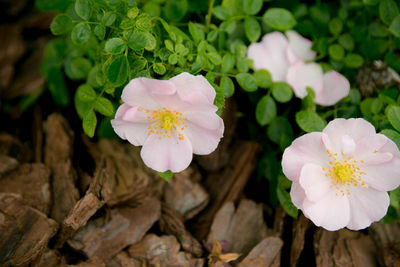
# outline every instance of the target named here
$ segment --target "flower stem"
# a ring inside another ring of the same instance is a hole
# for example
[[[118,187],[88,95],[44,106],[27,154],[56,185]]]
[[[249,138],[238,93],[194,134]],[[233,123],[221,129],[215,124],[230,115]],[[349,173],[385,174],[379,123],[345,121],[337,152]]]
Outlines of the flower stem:
[[[214,4],[215,0],[210,0],[209,6],[208,13],[206,16],[206,20],[205,31],[208,32],[208,28],[210,27],[212,12],[212,11]]]

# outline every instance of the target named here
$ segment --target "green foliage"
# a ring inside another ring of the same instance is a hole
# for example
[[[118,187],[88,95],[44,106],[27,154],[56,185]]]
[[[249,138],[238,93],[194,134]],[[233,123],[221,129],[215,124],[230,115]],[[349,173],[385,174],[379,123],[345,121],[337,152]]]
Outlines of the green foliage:
[[[309,110],[303,110],[296,113],[296,121],[299,126],[303,131],[307,132],[322,131],[323,129],[326,125],[326,121],[319,116],[316,112]]]
[[[268,94],[259,100],[256,107],[256,118],[258,122],[261,126],[264,126],[268,124],[276,117],[277,113],[277,109],[276,104],[272,97],[271,98]]]
[[[296,20],[292,14],[291,13],[291,12],[286,9],[280,8],[271,8],[267,10],[263,16],[263,21],[273,29],[282,30],[282,31],[292,29],[296,24]]]

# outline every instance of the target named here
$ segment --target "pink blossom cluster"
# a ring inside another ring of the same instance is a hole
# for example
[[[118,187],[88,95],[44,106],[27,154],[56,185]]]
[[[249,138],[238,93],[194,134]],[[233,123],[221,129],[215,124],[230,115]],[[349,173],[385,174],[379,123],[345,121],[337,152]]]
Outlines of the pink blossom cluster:
[[[286,36],[280,32],[273,32],[265,35],[260,43],[253,43],[248,48],[248,57],[254,61],[254,70],[263,69],[268,70],[271,74],[273,81],[283,81],[288,83],[292,88],[296,96],[303,99],[307,94],[306,87],[311,87],[314,91],[316,96],[314,100],[317,104],[324,106],[332,105],[348,95],[350,87],[348,80],[343,76],[337,72],[332,70],[324,73],[320,65],[316,63],[306,63],[316,58],[316,53],[311,50],[312,42],[301,36],[296,32],[291,30],[286,32]]]

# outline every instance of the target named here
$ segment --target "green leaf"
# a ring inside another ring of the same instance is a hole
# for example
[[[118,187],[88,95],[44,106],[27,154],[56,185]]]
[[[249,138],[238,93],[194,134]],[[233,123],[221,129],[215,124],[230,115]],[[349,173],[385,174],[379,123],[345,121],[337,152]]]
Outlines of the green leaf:
[[[166,4],[163,10],[166,19],[169,21],[178,21],[182,19],[184,17],[188,10],[188,5],[187,0],[170,0],[166,1]]]
[[[51,67],[48,72],[47,82],[48,84],[49,90],[51,94],[54,101],[57,105],[65,107],[69,105],[70,100],[69,96],[69,92],[64,78],[63,74],[59,68],[55,67]]]
[[[235,64],[235,59],[233,55],[229,53],[228,53],[223,56],[221,65],[221,69],[223,73],[227,73],[232,70]]]
[[[226,20],[232,16],[231,10],[225,7],[221,6],[217,6],[213,8],[212,13],[214,16],[221,20]]]
[[[256,42],[259,38],[261,34],[261,27],[260,25],[254,17],[247,17],[244,21],[244,27],[246,36],[250,42]]]
[[[145,31],[150,30],[153,26],[153,24],[150,18],[145,16],[141,17],[140,15],[136,20],[136,22],[135,24],[138,29]]]
[[[114,113],[114,107],[110,100],[104,97],[98,97],[95,102],[94,107],[94,109],[104,116],[112,116]]]
[[[93,87],[87,84],[82,84],[84,85],[79,86],[76,93],[76,97],[77,97],[79,101],[84,102],[90,102],[95,100],[97,95]]]
[[[332,44],[334,45],[330,45],[328,51],[330,56],[333,60],[340,61],[343,59],[345,52],[343,48],[343,47],[338,44]]]
[[[139,32],[135,32],[131,34],[128,40],[128,45],[132,50],[136,51],[140,51],[140,50],[145,48],[148,42],[148,38],[145,33]]]
[[[100,40],[104,40],[106,31],[105,27],[102,25],[96,25],[93,31],[96,37]]]
[[[353,50],[354,48],[354,41],[350,34],[344,34],[340,36],[338,40],[339,44],[345,48],[347,50]]]
[[[108,54],[112,54],[115,55],[123,53],[127,47],[126,43],[121,39],[119,38],[112,38],[106,41],[104,49]]]
[[[397,223],[399,219],[399,217],[397,211],[393,206],[389,206],[387,213],[385,216],[381,221],[385,223],[392,224]]]
[[[237,26],[237,25],[236,21],[232,20],[227,20],[229,21],[224,21],[224,22],[220,24],[220,30],[225,32],[229,34],[232,34],[235,30]]]
[[[273,97],[279,102],[284,103],[289,102],[291,99],[293,95],[293,92],[291,88],[287,83],[283,82],[275,82],[277,83],[273,83],[271,88]]]
[[[314,5],[309,8],[310,17],[316,24],[320,24],[325,25],[329,23],[330,18],[330,14],[328,9],[323,7],[327,7],[325,6],[318,5]]]
[[[343,25],[342,21],[338,18],[333,18],[329,23],[329,29],[331,33],[335,36],[339,35],[342,31],[343,27]]]
[[[263,0],[244,0],[242,1],[243,5],[243,9],[246,14],[250,15],[254,15],[258,13],[261,9],[263,4]]]
[[[322,131],[323,129],[326,125],[326,121],[319,116],[318,114],[313,111],[309,110],[303,110],[298,112],[297,112],[295,117],[296,121],[300,128],[306,132],[309,132]]]
[[[372,6],[378,4],[380,0],[363,0],[363,3],[366,5],[368,5]]]
[[[267,134],[270,140],[279,145],[282,151],[291,144],[292,141],[294,136],[292,127],[288,120],[284,117],[275,117],[269,125],[267,129]]]
[[[73,4],[73,0],[35,0],[35,5],[39,10],[44,11],[64,11],[72,2]]]
[[[205,39],[205,34],[203,30],[199,25],[200,24],[189,22],[188,27],[189,28],[189,32],[193,38],[193,41],[194,39],[195,43],[199,43],[201,41]]]
[[[390,25],[394,19],[399,13],[398,7],[395,1],[393,0],[381,0],[379,6],[379,14],[381,19],[385,24]]]
[[[83,117],[83,121],[82,123],[84,132],[90,137],[93,137],[94,135],[95,130],[97,122],[97,120],[95,112],[93,110],[89,110]]]
[[[383,134],[393,141],[397,146],[400,150],[400,134],[397,132],[391,129],[385,129],[380,132],[382,134]]]
[[[400,37],[400,15],[398,15],[392,22],[389,28],[389,31],[395,35],[396,37]]]
[[[256,80],[257,86],[264,89],[269,88],[272,84],[272,77],[269,71],[262,69],[261,69],[254,72],[253,75]]]
[[[153,66],[153,68],[154,72],[160,75],[164,75],[166,71],[166,68],[163,63],[155,63]]]
[[[75,25],[72,31],[71,36],[72,41],[76,44],[79,45],[86,43],[89,39],[91,34],[91,31],[89,25],[85,23],[80,23],[76,25]]]
[[[73,80],[80,80],[86,78],[90,71],[92,67],[92,65],[91,61],[85,58],[81,57],[78,57],[74,58],[67,58],[65,62],[65,71],[68,77]]]
[[[173,65],[177,64],[178,60],[178,56],[175,54],[171,54],[168,58],[168,63],[172,65]]]
[[[235,76],[235,77],[240,86],[245,90],[249,92],[252,92],[257,90],[257,83],[255,79],[251,74],[247,73],[240,73]]]
[[[208,59],[212,62],[211,63],[217,66],[221,64],[222,60],[221,56],[217,53],[219,52],[211,52],[206,54]]]
[[[291,200],[289,193],[284,189],[283,188],[278,186],[277,189],[277,193],[278,199],[286,213],[290,216],[296,219],[298,215],[298,210],[294,205]]]
[[[72,29],[72,20],[68,15],[64,14],[58,14],[53,20],[50,26],[50,28],[51,32],[55,35],[59,35],[64,34],[68,32]]]
[[[232,80],[227,76],[222,76],[220,83],[220,86],[221,88],[224,92],[225,97],[231,97],[234,93],[234,85]]]
[[[79,17],[80,17],[85,20],[87,20],[90,18],[90,14],[91,10],[89,1],[87,0],[76,0],[75,3],[75,11]]]
[[[135,19],[139,13],[139,8],[137,7],[133,7],[129,9],[127,13],[128,18],[131,19]]]
[[[257,104],[256,109],[256,119],[258,123],[262,126],[264,126],[268,124],[276,117],[277,113],[277,109],[276,105],[274,101],[271,96],[265,95],[267,96],[262,97]]]
[[[356,69],[362,66],[364,62],[363,58],[360,55],[356,54],[347,54],[344,60],[346,66],[350,68],[356,68]]]
[[[390,203],[394,208],[399,209],[400,209],[400,187],[398,187],[398,188],[390,192],[389,193],[390,199]]]
[[[110,11],[106,12],[102,18],[102,23],[106,26],[112,26],[114,23],[116,19],[116,14],[113,12],[108,12]]]
[[[375,37],[386,37],[389,33],[387,27],[381,23],[377,22],[373,22],[369,25],[368,29],[370,34]]]
[[[168,39],[164,41],[164,43],[166,47],[169,51],[174,52],[174,46],[172,41]]]
[[[209,42],[213,42],[217,39],[218,35],[218,31],[214,30],[212,30],[208,32],[207,37],[207,41]]]
[[[349,93],[349,96],[351,100],[351,103],[356,105],[360,103],[361,99],[361,95],[359,91],[360,90],[355,89],[351,89]]]
[[[124,55],[120,55],[114,58],[114,59],[109,66],[107,72],[107,77],[111,84],[118,86],[123,85],[126,81],[128,77],[129,71],[129,65],[127,57]]]
[[[400,107],[398,106],[392,106],[388,108],[387,112],[387,116],[390,123],[397,131],[400,131]]]
[[[164,172],[158,172],[158,175],[167,182],[170,182],[173,176],[173,173],[169,170],[168,170]]]
[[[263,21],[269,26],[274,29],[280,30],[283,31],[291,29],[295,26],[297,22],[296,21],[294,17],[291,13],[291,12],[285,9],[281,8],[269,8],[265,13],[263,16]]]

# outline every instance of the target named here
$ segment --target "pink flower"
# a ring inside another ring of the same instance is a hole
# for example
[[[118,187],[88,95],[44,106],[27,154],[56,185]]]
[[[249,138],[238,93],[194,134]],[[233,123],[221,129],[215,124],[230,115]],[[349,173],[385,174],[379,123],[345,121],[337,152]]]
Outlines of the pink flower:
[[[290,194],[294,205],[303,211],[304,215],[317,225],[331,231],[346,227],[353,230],[359,230],[367,227],[373,222],[381,219],[386,214],[390,201],[387,191],[396,189],[400,183],[400,153],[395,143],[382,134],[376,134],[375,129],[370,123],[363,119],[335,119],[328,124],[322,132],[314,132],[306,134],[296,139],[284,152],[282,162],[283,171],[287,178],[293,181]]]
[[[115,131],[122,139],[126,139],[135,146],[143,146],[141,150],[141,156],[145,164],[156,171],[163,172],[169,170],[173,172],[179,172],[187,168],[192,159],[192,154],[206,155],[214,151],[223,135],[224,127],[223,120],[216,114],[217,108],[213,103],[215,98],[215,90],[203,76],[194,76],[188,73],[184,72],[168,80],[160,80],[144,78],[133,79],[123,90],[121,98],[124,102],[117,111],[115,118],[111,122]]]
[[[267,69],[271,74],[273,81],[283,81],[288,83],[293,89],[296,96],[303,99],[307,94],[306,88],[311,87],[314,91],[316,95],[314,101],[318,104],[324,106],[332,105],[348,95],[350,89],[350,85],[347,79],[336,71],[329,71],[324,74],[321,67],[315,63],[305,63],[316,58],[316,53],[311,50],[312,42],[301,36],[296,31],[287,31],[286,36],[279,32],[273,32],[265,35],[260,43],[254,43],[249,46],[247,57],[253,60],[255,70],[262,69]]]

